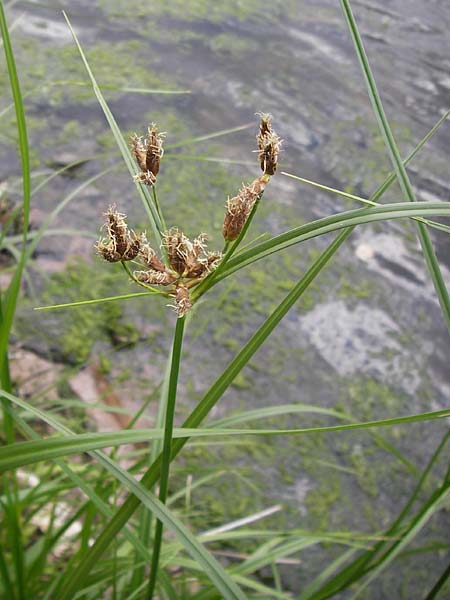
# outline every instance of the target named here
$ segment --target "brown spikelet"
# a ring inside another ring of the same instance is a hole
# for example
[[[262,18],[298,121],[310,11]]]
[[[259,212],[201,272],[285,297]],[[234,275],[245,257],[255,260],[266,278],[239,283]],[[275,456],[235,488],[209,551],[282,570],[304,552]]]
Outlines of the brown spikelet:
[[[199,278],[203,277],[215,269],[223,256],[221,252],[207,252],[204,256],[199,258],[197,262],[192,266],[188,272],[187,276],[191,278]]]
[[[163,235],[163,240],[162,242],[166,249],[170,265],[175,272],[182,275],[186,269],[187,262],[192,248],[192,244],[185,234],[176,228],[172,228]]]
[[[259,131],[258,138],[263,137],[269,133],[271,132],[271,126],[272,116],[268,113],[256,113],[258,114],[256,115],[260,117],[260,127]]]
[[[101,239],[94,245],[99,255],[109,262],[130,261],[138,256],[142,242],[142,237],[129,230],[125,221],[126,215],[118,212],[115,207],[110,207],[105,215],[107,219],[105,225],[107,233],[107,238]]]
[[[192,278],[196,278],[201,276],[206,272],[207,266],[206,244],[207,238],[207,234],[201,234],[191,242],[188,248],[185,269],[185,276]]]
[[[163,148],[162,144],[163,138],[163,134],[160,134],[154,122],[148,129],[148,134],[146,142],[146,159],[145,157],[146,170],[151,172],[155,177],[158,175],[160,167],[160,162],[163,152]]]
[[[169,261],[171,268],[182,277],[193,279],[201,277],[211,270],[221,257],[221,254],[214,253],[213,259],[206,250],[206,244],[207,238],[206,234],[201,234],[192,241],[181,231],[176,228],[172,228],[163,235],[163,244],[166,248]]]
[[[277,169],[278,157],[281,147],[282,141],[277,134],[273,131],[271,122],[272,118],[269,114],[260,113],[260,128],[257,136],[258,154],[261,168],[265,175],[274,175]]]
[[[222,229],[223,236],[226,241],[234,241],[240,234],[250,214],[255,203],[264,190],[267,183],[264,176],[253,181],[250,185],[242,187],[237,196],[227,200],[227,208]]]
[[[166,286],[171,284],[176,281],[176,277],[172,274],[168,272],[164,272],[151,269],[147,271],[136,271],[133,273],[135,278],[139,281],[151,285],[161,285]]]
[[[192,308],[192,303],[189,295],[189,291],[187,287],[181,284],[176,287],[175,294],[175,303],[174,307],[176,314],[177,312],[178,317],[182,317],[186,315],[188,311]]]
[[[130,144],[131,148],[141,172],[134,178],[145,185],[154,185],[160,168],[160,161],[163,154],[163,140],[164,134],[159,132],[157,126],[153,123],[148,129],[148,133],[145,139],[135,134],[130,138]]]
[[[140,249],[139,256],[143,263],[148,267],[154,270],[163,272],[167,269],[165,265],[148,243],[143,233],[143,242]]]

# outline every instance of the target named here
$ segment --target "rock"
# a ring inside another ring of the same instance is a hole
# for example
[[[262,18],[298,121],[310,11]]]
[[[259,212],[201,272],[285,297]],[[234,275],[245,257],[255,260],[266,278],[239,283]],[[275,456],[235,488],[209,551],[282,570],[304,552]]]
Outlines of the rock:
[[[62,19],[56,21],[38,16],[27,15],[19,18],[16,25],[25,33],[34,36],[48,39],[60,43],[67,44],[72,42],[72,37],[70,31]]]
[[[1,272],[0,275],[0,289],[1,291],[5,291],[8,287],[10,283],[13,276],[13,272]]]
[[[12,352],[10,358],[10,364],[11,378],[18,386],[19,395],[23,397],[29,397],[44,392],[47,399],[58,399],[57,386],[58,378],[61,371],[62,367],[40,357],[32,352],[23,349],[19,349]]]
[[[96,374],[92,367],[88,367],[78,373],[68,381],[72,391],[82,400],[88,405],[105,402],[101,395],[97,385]],[[121,429],[119,415],[109,412],[100,410],[96,408],[87,411],[90,417],[94,420],[98,431],[108,431]]]
[[[105,404],[113,408],[128,409],[128,413],[104,411],[98,408],[88,409],[88,413],[94,420],[98,431],[110,431],[123,429],[127,427],[131,417],[139,408],[129,401],[130,393],[120,394],[114,389],[108,379],[100,370],[97,366],[91,365],[78,373],[69,380],[70,387],[75,394],[88,405],[99,403]],[[140,421],[138,427],[150,426],[149,422]],[[126,402],[122,400],[122,396],[127,398]]]
[[[411,371],[409,351],[399,340],[401,330],[398,324],[385,311],[360,303],[352,309],[341,300],[327,302],[318,305],[300,318],[301,326],[320,355],[342,377],[350,377],[364,375],[377,378],[404,389],[407,393],[414,393],[420,384],[421,379],[419,373]]]

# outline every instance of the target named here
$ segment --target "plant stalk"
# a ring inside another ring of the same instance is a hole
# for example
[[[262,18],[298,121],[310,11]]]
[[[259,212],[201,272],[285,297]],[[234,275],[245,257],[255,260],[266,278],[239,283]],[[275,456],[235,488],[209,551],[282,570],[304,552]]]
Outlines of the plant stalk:
[[[170,464],[172,456],[172,438],[178,379],[185,322],[186,317],[182,317],[177,319],[174,335],[172,353],[172,357],[169,382],[165,422],[159,488],[159,499],[164,505],[167,498],[169,475]],[[159,519],[156,523],[154,539],[148,592],[147,596],[148,600],[152,600],[155,589],[162,538],[163,528],[163,523]]]

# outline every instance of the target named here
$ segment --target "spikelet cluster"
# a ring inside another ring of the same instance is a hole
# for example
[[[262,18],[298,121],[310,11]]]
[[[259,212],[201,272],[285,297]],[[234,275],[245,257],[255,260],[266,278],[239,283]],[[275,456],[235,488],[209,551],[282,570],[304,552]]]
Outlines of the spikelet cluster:
[[[146,287],[158,286],[164,289],[164,294],[174,298],[174,309],[179,317],[183,316],[192,308],[191,289],[216,268],[222,259],[222,253],[208,251],[206,244],[208,238],[206,234],[201,234],[192,240],[179,228],[174,227],[162,234],[163,258],[150,245],[144,233],[137,234],[128,228],[125,215],[112,206],[108,209],[104,226],[106,233],[95,245],[98,254],[109,262],[120,262],[133,261],[141,267],[132,272],[127,268],[130,275],[135,282]],[[236,240],[242,231],[271,177],[276,172],[281,143],[280,137],[272,130],[271,115],[261,114],[257,139],[259,160],[263,175],[247,185],[243,184],[237,195],[227,200],[222,232],[227,244]],[[134,178],[141,183],[150,186],[155,184],[160,168],[160,164],[163,153],[163,135],[154,123],[149,128],[145,137],[134,134],[130,139],[130,145],[140,171]]]
[[[130,145],[135,158],[141,172],[135,176],[136,180],[146,185],[154,185],[160,168],[160,163],[163,153],[163,139],[165,134],[159,132],[157,126],[153,123],[148,129],[148,133],[146,137],[138,136],[135,133],[130,139]]]
[[[215,252],[207,252],[206,248],[207,234],[201,234],[192,241],[181,231],[177,228],[172,228],[163,235],[163,244],[167,252],[168,259],[171,267],[181,278],[197,278],[202,277],[216,267],[221,257],[221,253]]]
[[[107,237],[102,238],[94,245],[99,255],[109,262],[129,261],[135,259],[139,254],[142,244],[142,236],[138,235],[133,231],[129,230],[125,220],[127,215],[118,212],[114,206],[111,206],[105,214],[106,220],[104,227],[107,233]]]
[[[249,185],[244,185],[236,196],[227,200],[226,209],[222,230],[223,236],[226,241],[233,241],[237,239],[243,228],[257,200],[262,194],[267,183],[264,176],[255,180]]]

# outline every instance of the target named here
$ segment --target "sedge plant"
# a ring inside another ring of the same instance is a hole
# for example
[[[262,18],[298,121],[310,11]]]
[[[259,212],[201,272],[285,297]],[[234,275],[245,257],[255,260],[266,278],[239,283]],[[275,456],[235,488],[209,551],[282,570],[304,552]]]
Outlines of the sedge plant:
[[[382,428],[450,417],[450,408],[359,423],[342,412],[311,405],[284,405],[245,412],[201,426],[210,412],[268,337],[338,252],[356,227],[369,223],[408,218],[415,222],[424,258],[442,310],[444,322],[450,327],[450,301],[429,233],[431,227],[449,233],[449,228],[434,218],[450,216],[450,204],[445,202],[417,202],[405,168],[445,121],[447,112],[405,159],[401,158],[381,101],[349,2],[340,1],[393,169],[382,185],[367,199],[327,187],[329,192],[369,205],[319,219],[249,245],[244,243],[266,188],[277,171],[281,145],[269,114],[260,114],[256,152],[261,173],[237,191],[230,190],[222,226],[223,249],[211,251],[207,246],[208,236],[204,232],[190,240],[179,224],[167,224],[163,199],[158,197],[158,180],[164,153],[164,135],[151,123],[145,136],[134,135],[127,145],[67,17],[66,18],[95,93],[137,189],[149,221],[149,234],[131,229],[121,207],[107,206],[102,234],[94,250],[107,263],[120,263],[124,276],[124,294],[51,306],[44,309],[69,309],[92,304],[164,297],[175,312],[172,346],[165,374],[124,430],[112,432],[77,432],[62,417],[14,394],[8,370],[8,341],[25,267],[50,222],[28,241],[28,220],[31,192],[25,112],[4,10],[0,4],[0,23],[17,120],[23,182],[23,236],[11,285],[0,297],[0,349],[4,443],[0,450],[0,471],[4,474],[1,507],[8,547],[0,548],[0,596],[17,600],[35,597],[59,600],[109,598],[145,599],[157,598],[287,598],[278,566],[300,552],[324,543],[342,546],[343,552],[301,591],[300,600],[319,600],[348,594],[355,599],[398,558],[402,556],[435,514],[444,508],[450,493],[450,468],[431,491],[428,484],[434,467],[448,449],[448,433],[443,436],[423,471],[411,470],[418,478],[411,495],[387,529],[370,535],[353,532],[316,532],[298,529],[280,530],[248,527],[280,509],[279,505],[195,535],[173,508],[176,498],[185,497],[187,508],[192,489],[213,484],[220,472],[186,483],[186,488],[168,494],[172,463],[187,443],[200,437],[206,440],[248,438],[259,435],[294,436],[366,429],[374,436]],[[316,259],[227,365],[179,428],[174,426],[184,335],[191,311],[200,310],[211,289],[237,272],[277,252],[330,232],[337,232],[333,241]],[[262,418],[308,413],[335,418],[338,424],[296,429],[248,427]],[[224,564],[208,544],[257,539],[259,549],[230,564]],[[143,430],[134,427],[152,397],[161,396],[155,427]],[[115,450],[126,444],[152,444],[152,453],[130,455],[124,468]],[[39,480],[19,485],[21,470],[47,460],[48,469]],[[35,515],[44,507],[51,507],[43,534],[25,541]],[[398,180],[406,203],[381,204],[381,197]],[[428,599],[437,598],[448,582],[448,568],[429,587]],[[254,575],[264,567],[272,569],[274,586],[266,584]],[[69,458],[86,452],[89,457],[87,467],[71,462]],[[34,423],[42,422],[59,435],[45,437]],[[310,185],[326,187],[296,175],[286,174]],[[18,244],[14,236],[3,236],[10,248]],[[125,293],[129,279],[137,287],[135,292]],[[445,544],[422,550],[426,552],[449,548]],[[64,541],[73,527],[76,541]],[[50,562],[57,561],[60,567],[49,571]],[[74,496],[76,509],[70,508]]]

